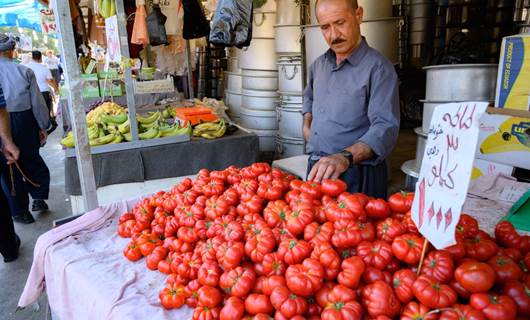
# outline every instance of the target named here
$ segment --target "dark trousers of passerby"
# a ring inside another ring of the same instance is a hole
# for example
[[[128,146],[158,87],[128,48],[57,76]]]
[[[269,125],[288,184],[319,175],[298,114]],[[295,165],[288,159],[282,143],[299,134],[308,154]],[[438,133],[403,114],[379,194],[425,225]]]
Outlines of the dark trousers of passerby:
[[[3,191],[7,198],[12,216],[19,216],[29,211],[29,198],[28,193],[34,199],[39,199],[46,200],[49,196],[50,174],[49,169],[39,153],[40,146],[39,128],[31,110],[10,113],[11,128],[13,140],[20,150],[20,154],[18,163],[25,175],[40,186],[36,187],[25,181],[21,173],[13,166],[13,179],[12,181],[10,170],[7,169],[2,172],[1,183]],[[14,188],[15,195],[11,195]]]
[[[4,193],[0,192],[0,253],[4,257],[12,257],[17,255],[18,247],[16,242],[16,238],[14,226],[13,221],[9,213],[10,209],[6,197]],[[5,159],[2,157],[0,157],[0,172],[2,173],[6,171]]]
[[[61,73],[59,69],[50,69],[50,71],[52,75],[52,76],[58,85],[60,83]]]
[[[53,110],[53,101],[51,93],[48,91],[44,91],[46,92],[41,92],[41,93],[43,96],[49,111],[50,120],[52,125],[52,127],[49,131],[48,129],[48,134],[49,134],[54,131],[57,126],[57,121],[56,123],[55,116]]]

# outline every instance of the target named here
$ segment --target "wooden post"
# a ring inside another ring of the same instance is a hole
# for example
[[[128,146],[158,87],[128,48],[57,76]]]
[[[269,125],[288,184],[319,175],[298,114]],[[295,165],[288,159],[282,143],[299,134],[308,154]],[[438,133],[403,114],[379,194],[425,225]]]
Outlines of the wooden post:
[[[69,4],[69,0],[58,0],[54,2],[54,12],[57,23],[60,48],[64,63],[64,73],[68,91],[68,108],[70,115],[75,142],[75,150],[80,184],[84,203],[85,211],[89,211],[98,207],[97,193],[94,173],[87,131],[86,118],[82,95],[82,84],[76,50]]]
[[[138,130],[136,118],[136,110],[134,86],[132,75],[130,68],[124,68],[124,79],[126,87],[126,96],[128,111],[128,116],[130,123],[132,141],[138,140]],[[120,43],[120,49],[122,57],[130,58],[128,43],[128,37],[126,27],[127,23],[123,0],[116,0],[116,8],[117,16],[118,32]]]

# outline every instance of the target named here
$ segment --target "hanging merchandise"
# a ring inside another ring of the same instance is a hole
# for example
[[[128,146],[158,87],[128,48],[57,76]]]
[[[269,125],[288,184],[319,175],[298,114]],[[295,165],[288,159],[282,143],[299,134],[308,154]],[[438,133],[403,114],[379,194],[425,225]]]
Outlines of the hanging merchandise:
[[[149,44],[149,39],[146,19],[146,15],[145,6],[141,5],[137,7],[134,22],[133,30],[132,32],[131,43],[141,45],[145,45]]]
[[[249,46],[252,38],[252,0],[220,0],[212,22],[212,29],[210,33],[210,42],[216,45],[225,46],[234,46],[241,48]]]
[[[165,29],[166,16],[162,13],[160,8],[158,4],[153,4],[152,12],[146,17],[147,23],[147,27],[151,46],[165,45],[169,44],[168,41]]]
[[[90,42],[94,42],[101,46],[105,47],[106,45],[105,25],[105,21],[104,20],[99,14],[96,14],[92,16],[92,22],[90,28],[89,38]]]
[[[188,40],[193,39],[204,37],[209,35],[210,31],[210,27],[208,22],[205,17],[204,13],[200,4],[197,0],[182,0],[182,3],[184,11],[183,38]]]
[[[182,8],[181,10],[182,5],[181,0],[161,0],[159,4],[160,8],[162,12],[167,18],[165,25],[166,33],[168,36],[171,35],[182,34],[182,27],[181,23],[182,13]]]
[[[116,15],[116,8],[114,0],[101,0],[99,3],[99,14],[104,18],[108,18],[114,15]]]

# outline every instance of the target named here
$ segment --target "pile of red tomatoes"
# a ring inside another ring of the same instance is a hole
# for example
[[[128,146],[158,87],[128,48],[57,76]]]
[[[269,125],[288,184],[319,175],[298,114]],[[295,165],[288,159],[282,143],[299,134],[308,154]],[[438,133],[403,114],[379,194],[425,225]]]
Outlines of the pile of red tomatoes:
[[[494,238],[479,229],[477,220],[463,213],[456,231],[457,244],[443,250],[435,250],[429,245],[419,273],[418,268],[424,242],[411,218],[410,209],[414,194],[396,193],[386,200],[345,192],[347,186],[340,180],[326,180],[321,184],[301,181],[263,162],[240,169],[231,166],[223,171],[200,170],[195,180],[186,179],[167,192],[159,192],[139,202],[132,211],[120,216],[118,231],[120,236],[133,238],[123,252],[130,261],[144,259],[148,269],[169,275],[159,295],[162,306],[168,309],[179,308],[185,305],[194,309],[193,319],[354,319],[495,320],[528,319],[530,315],[530,279],[526,266],[530,266],[530,238],[518,234],[510,223],[502,222],[497,225]]]

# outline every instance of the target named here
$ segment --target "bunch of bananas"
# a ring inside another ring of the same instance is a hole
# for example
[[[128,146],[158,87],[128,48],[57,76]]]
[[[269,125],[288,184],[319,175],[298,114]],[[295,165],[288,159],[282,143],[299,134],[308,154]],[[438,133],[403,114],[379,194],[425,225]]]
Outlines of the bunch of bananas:
[[[207,122],[196,125],[193,130],[193,136],[200,137],[208,139],[214,139],[222,137],[226,132],[228,126],[226,122],[222,119],[215,122]]]
[[[108,115],[112,116],[125,114],[125,118],[127,118],[126,114],[128,110],[115,103],[111,102],[105,102],[89,112],[86,117],[87,124],[90,125],[98,123],[102,121],[101,119],[102,115]]]
[[[127,113],[119,113],[112,106],[107,106],[102,112],[97,112],[97,119],[89,124],[87,115],[87,125],[89,142],[90,146],[96,146],[108,144],[119,143],[123,141],[131,141],[132,139],[130,122]],[[181,135],[190,135],[192,131],[191,124],[185,127],[181,127],[178,121],[171,125],[168,121],[172,113],[171,108],[167,108],[163,111],[150,112],[145,116],[137,114],[136,116],[139,132],[139,139],[144,140]],[[65,148],[71,148],[75,146],[73,133],[69,132],[60,142]]]

